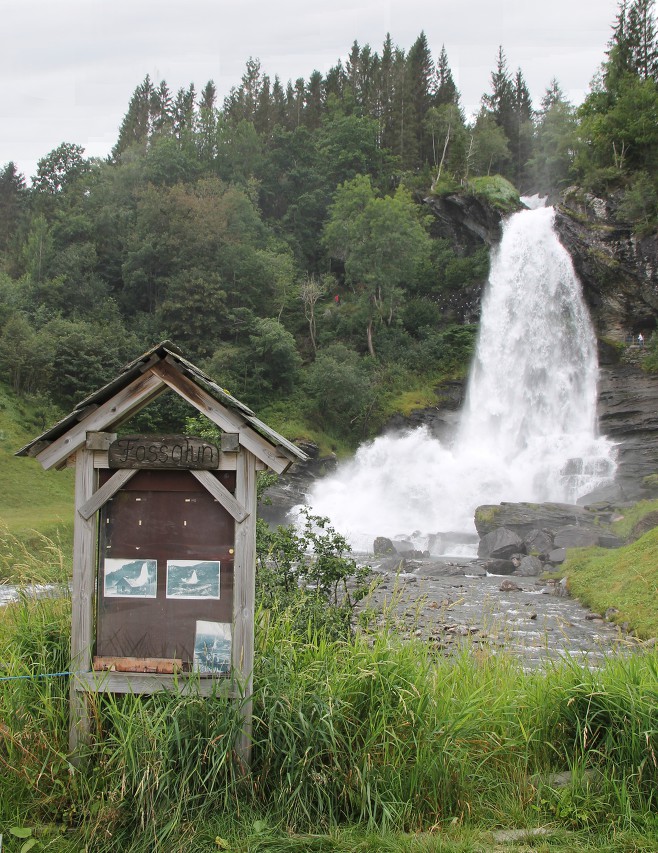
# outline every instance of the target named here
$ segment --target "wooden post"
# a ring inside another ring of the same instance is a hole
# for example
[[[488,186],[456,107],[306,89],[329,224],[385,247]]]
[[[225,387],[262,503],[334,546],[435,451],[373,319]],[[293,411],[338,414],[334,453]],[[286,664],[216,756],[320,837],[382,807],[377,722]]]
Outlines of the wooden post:
[[[244,695],[244,717],[243,730],[236,746],[237,756],[246,770],[251,762],[252,737],[254,641],[255,604],[256,536],[257,500],[256,477],[256,456],[242,447],[237,462],[235,498],[250,514],[241,522],[235,524],[234,597],[233,605],[234,617],[232,655],[233,676]]]
[[[89,672],[92,668],[91,656],[93,643],[93,609],[96,567],[95,543],[96,515],[86,518],[80,513],[80,509],[90,500],[94,492],[96,476],[92,451],[85,450],[84,446],[76,451],[75,466],[75,499],[72,598],[70,705],[69,751],[74,759],[79,744],[89,737],[90,723],[86,698],[75,674]]]

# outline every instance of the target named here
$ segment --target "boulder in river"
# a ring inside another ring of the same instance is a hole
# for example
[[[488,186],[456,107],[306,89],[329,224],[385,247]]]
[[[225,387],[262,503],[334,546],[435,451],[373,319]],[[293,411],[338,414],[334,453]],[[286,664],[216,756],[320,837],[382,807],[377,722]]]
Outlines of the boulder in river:
[[[504,527],[500,527],[491,531],[481,538],[478,549],[478,556],[504,560],[511,558],[513,554],[525,552],[525,546],[521,538],[513,531]]]
[[[538,557],[529,555],[522,558],[516,571],[516,574],[527,577],[536,577],[542,574],[544,569],[542,561]]]
[[[373,547],[373,554],[376,556],[396,555],[397,551],[390,538],[379,536],[374,540]]]

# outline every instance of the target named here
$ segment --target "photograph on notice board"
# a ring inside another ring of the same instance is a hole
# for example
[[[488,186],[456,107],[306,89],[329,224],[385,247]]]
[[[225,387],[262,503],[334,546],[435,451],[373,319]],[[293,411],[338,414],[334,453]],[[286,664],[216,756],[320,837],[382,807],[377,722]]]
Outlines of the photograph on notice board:
[[[229,672],[231,663],[231,646],[232,640],[230,623],[225,623],[197,620],[196,627],[193,665],[196,672],[203,673],[225,674]]]
[[[105,558],[104,563],[104,584],[103,589],[105,598],[157,598],[157,559],[136,559]]]
[[[178,560],[172,559],[167,561],[166,597],[173,599],[220,599],[220,560]]]

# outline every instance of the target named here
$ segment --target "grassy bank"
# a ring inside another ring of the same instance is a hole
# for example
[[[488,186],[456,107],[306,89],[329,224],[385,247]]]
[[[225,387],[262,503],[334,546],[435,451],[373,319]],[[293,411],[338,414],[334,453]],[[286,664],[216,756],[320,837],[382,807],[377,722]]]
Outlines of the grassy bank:
[[[569,550],[568,558],[562,569],[568,578],[570,592],[593,610],[603,614],[609,611],[618,624],[626,624],[644,638],[658,637],[658,537],[658,528],[654,528],[634,543],[621,548],[612,550],[595,548]]]
[[[35,459],[16,458],[15,453],[57,419],[57,412],[45,409],[36,402],[29,402],[12,394],[5,386],[0,384],[0,506],[0,582],[20,580],[24,577],[23,573],[12,569],[14,563],[24,563],[24,551],[35,555],[45,545],[47,555],[49,547],[43,537],[60,543],[65,554],[69,554],[72,535],[74,474],[72,470],[60,471],[45,471]]]
[[[382,635],[330,642],[320,637],[294,634],[287,622],[271,617],[258,633],[255,681],[254,760],[251,772],[243,775],[233,761],[232,747],[240,727],[239,715],[220,698],[204,700],[195,696],[95,697],[91,704],[93,736],[79,769],[67,762],[67,677],[39,677],[66,670],[70,603],[63,599],[22,600],[3,614],[0,630],[3,666],[0,684],[0,827],[8,851],[20,850],[25,840],[10,835],[11,827],[24,831],[46,849],[110,851],[293,850],[326,851],[657,850],[658,654],[611,660],[596,673],[567,662],[543,672],[525,673],[511,660],[465,654],[455,661],[435,657],[427,645]],[[527,844],[496,842],[493,833],[501,829],[537,829],[544,833]]]

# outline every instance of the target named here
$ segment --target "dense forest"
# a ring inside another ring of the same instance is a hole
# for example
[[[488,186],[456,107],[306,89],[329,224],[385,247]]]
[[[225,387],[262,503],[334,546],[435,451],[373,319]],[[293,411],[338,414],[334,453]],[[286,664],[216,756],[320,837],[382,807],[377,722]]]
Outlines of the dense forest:
[[[474,340],[474,327],[458,323],[443,309],[451,294],[487,279],[487,250],[465,251],[434,235],[425,198],[450,193],[539,193],[554,198],[571,183],[597,194],[618,194],[620,215],[640,233],[654,231],[658,217],[658,51],[653,0],[621,2],[604,61],[583,104],[575,109],[552,79],[540,103],[533,104],[521,69],[511,71],[501,46],[477,116],[465,117],[445,49],[433,53],[423,32],[406,52],[387,37],[379,52],[354,42],[346,62],[285,85],[250,58],[241,81],[219,105],[214,83],[172,92],[165,81],[144,80],[135,90],[108,159],[86,159],[83,147],[66,141],[42,158],[29,186],[12,161],[0,168],[0,379],[42,403],[45,420],[80,400],[153,343],[168,338],[233,393],[294,439],[307,435],[325,443],[350,445],[378,428],[407,392],[464,370]],[[174,427],[182,414],[167,402],[151,408],[144,429]]]

